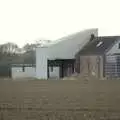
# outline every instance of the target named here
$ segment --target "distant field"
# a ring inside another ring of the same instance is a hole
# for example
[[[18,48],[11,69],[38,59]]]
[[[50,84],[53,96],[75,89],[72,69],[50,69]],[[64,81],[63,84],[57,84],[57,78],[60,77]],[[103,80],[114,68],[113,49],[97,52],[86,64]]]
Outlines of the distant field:
[[[0,120],[89,120],[87,119],[96,120],[105,120],[107,119],[116,120],[120,119],[120,81],[118,80],[94,80],[84,81],[86,80],[65,81],[59,80],[43,81],[34,80],[26,81],[16,81],[7,80],[5,81],[1,80],[0,83]]]

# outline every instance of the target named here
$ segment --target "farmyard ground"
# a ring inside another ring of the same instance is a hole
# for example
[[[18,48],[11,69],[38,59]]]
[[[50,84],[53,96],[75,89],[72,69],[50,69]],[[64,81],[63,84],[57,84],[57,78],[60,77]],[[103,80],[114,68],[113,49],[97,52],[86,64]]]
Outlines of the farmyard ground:
[[[18,81],[4,80],[6,81],[1,80],[0,83],[0,120],[89,120],[87,119],[96,120],[105,120],[107,119],[116,120],[120,119],[120,80],[88,80],[90,81],[82,80],[77,80],[73,81],[65,80],[66,81],[60,80],[52,80],[48,81],[38,80],[32,80],[28,81],[26,80]]]

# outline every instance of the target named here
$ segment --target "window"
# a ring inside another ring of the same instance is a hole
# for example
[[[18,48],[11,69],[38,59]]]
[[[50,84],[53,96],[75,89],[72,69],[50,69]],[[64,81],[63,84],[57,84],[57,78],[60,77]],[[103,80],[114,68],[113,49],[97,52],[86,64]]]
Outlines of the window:
[[[103,43],[103,41],[101,41],[95,46],[97,47],[101,46]]]
[[[120,42],[118,45],[118,49],[120,49]]]
[[[51,66],[50,69],[51,72],[53,72],[53,66]]]

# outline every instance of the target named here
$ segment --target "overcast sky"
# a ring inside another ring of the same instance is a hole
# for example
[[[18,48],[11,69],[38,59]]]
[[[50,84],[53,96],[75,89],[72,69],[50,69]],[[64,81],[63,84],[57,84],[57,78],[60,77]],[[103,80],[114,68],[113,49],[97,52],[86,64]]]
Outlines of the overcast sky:
[[[0,44],[10,41],[10,42],[14,42],[21,46],[27,42],[32,42],[36,40],[43,39],[55,40],[59,38],[78,31],[88,28],[100,28],[100,32],[99,30],[100,35],[120,35],[120,5],[119,0],[0,0]]]

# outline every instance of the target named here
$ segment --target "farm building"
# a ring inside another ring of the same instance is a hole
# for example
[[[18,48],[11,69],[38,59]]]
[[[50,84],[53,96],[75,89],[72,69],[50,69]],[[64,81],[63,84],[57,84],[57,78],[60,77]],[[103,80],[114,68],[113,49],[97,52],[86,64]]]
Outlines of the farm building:
[[[94,76],[98,78],[111,77],[119,77],[120,75],[120,55],[119,57],[120,51],[120,36],[104,36],[102,37],[96,37],[82,48],[76,55],[76,63],[78,67],[79,68],[77,72],[80,73],[81,76]]]
[[[67,37],[62,38],[58,40],[54,43],[49,44],[48,46],[40,47],[36,48],[36,78],[40,79],[57,78],[68,76],[75,72],[75,54],[80,50],[90,41],[92,33],[94,36],[98,36],[98,30],[96,29],[88,29],[69,36]]]
[[[11,76],[13,79],[20,78],[34,78],[36,74],[36,69],[34,64],[12,64],[11,67]]]

